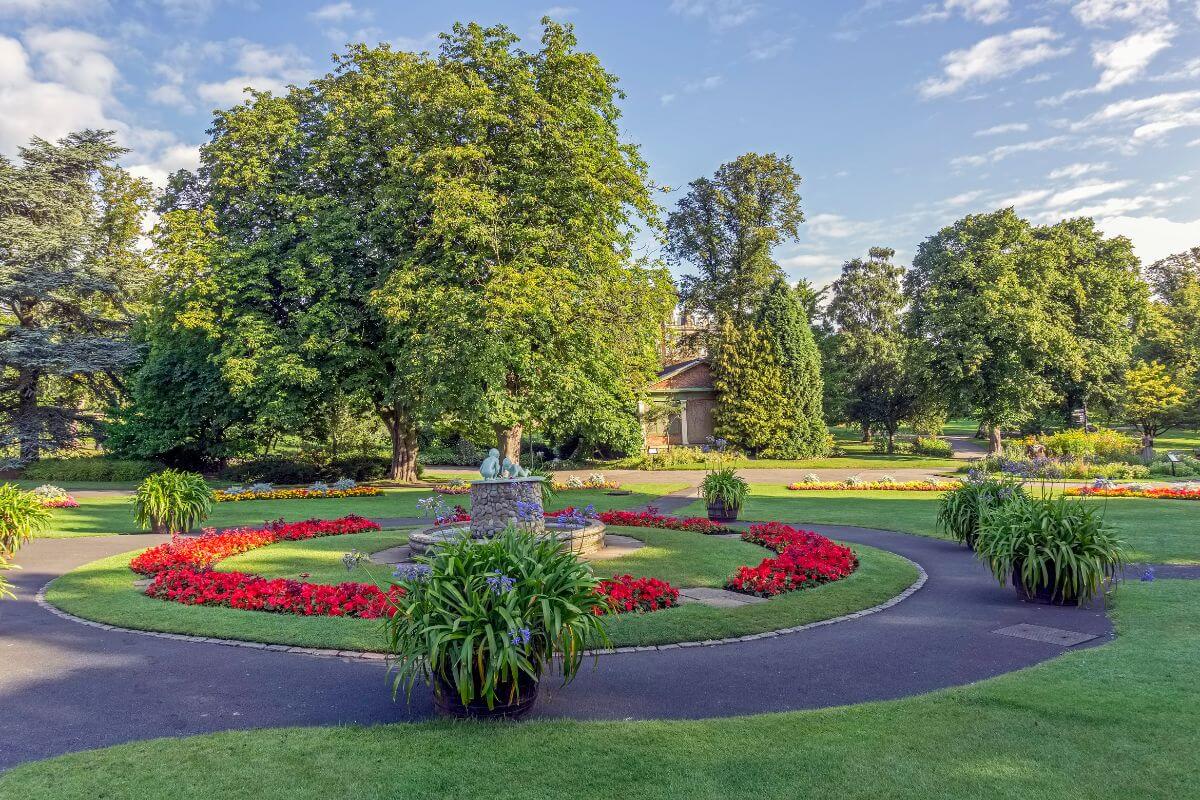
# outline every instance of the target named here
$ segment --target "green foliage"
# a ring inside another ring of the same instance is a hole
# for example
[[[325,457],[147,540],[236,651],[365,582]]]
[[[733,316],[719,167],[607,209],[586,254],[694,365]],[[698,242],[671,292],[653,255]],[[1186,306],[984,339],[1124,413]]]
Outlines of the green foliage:
[[[1124,418],[1135,423],[1143,434],[1153,437],[1166,430],[1181,417],[1186,408],[1188,397],[1186,390],[1175,381],[1165,366],[1156,361],[1135,366],[1126,373],[1124,393],[1121,399],[1121,407]]]
[[[207,517],[214,503],[214,493],[200,474],[168,469],[146,478],[139,486],[134,497],[135,522],[144,529],[174,534],[184,533]]]
[[[1103,506],[1061,496],[1037,498],[1027,497],[989,508],[983,513],[975,546],[977,556],[989,566],[1000,583],[1004,584],[1016,574],[1027,593],[1032,594],[1043,588],[1052,590],[1054,599],[1063,602],[1085,602],[1102,588],[1104,580],[1118,574],[1125,562],[1125,544],[1105,522]]]
[[[141,218],[149,203],[150,185],[118,168],[115,161],[127,151],[117,146],[111,131],[83,130],[52,144],[36,137],[18,151],[17,162],[0,155],[0,322],[0,446],[18,445],[18,464],[34,461],[43,451],[75,447],[79,427],[96,425],[103,407],[115,398],[118,385],[113,378],[137,360],[137,353],[125,334],[148,274],[139,246]]]
[[[1115,480],[1125,480],[1151,477],[1152,471],[1145,465],[1141,464],[1117,462],[1103,463],[1095,463],[1083,461],[1069,461],[1061,465],[1060,472],[1062,477],[1077,479],[1101,478]]]
[[[956,489],[946,492],[939,498],[936,525],[938,531],[951,537],[974,548],[980,529],[981,520],[988,510],[1025,497],[1025,491],[1019,482],[1004,477],[984,477],[976,480],[969,480]]]
[[[913,452],[923,455],[934,457],[950,458],[953,454],[953,449],[949,442],[934,436],[917,436],[913,443]]]
[[[1100,428],[1091,432],[1076,428],[1056,432],[1040,439],[1046,450],[1047,455],[1064,459],[1073,460],[1097,459],[1105,461],[1131,457],[1137,453],[1140,445],[1137,439],[1114,430]]]
[[[712,451],[706,452],[699,447],[684,446],[661,447],[657,454],[646,454],[621,463],[622,468],[625,464],[634,469],[651,470],[670,469],[674,467],[685,465],[689,466],[698,465],[702,468],[719,466],[723,461],[740,458],[742,453],[727,447],[723,452]]]
[[[808,317],[796,293],[782,280],[777,280],[767,292],[759,308],[757,323],[762,335],[773,343],[773,350],[778,356],[783,391],[788,403],[784,410],[788,427],[787,439],[776,442],[762,452],[769,457],[791,459],[819,456],[828,453],[829,433],[825,425],[822,404],[823,387],[821,372],[821,358],[810,327]]]
[[[713,383],[717,399],[714,421],[716,435],[729,440],[754,455],[766,455],[790,445],[796,420],[790,412],[794,406],[785,393],[785,382],[776,345],[753,324],[743,323],[735,326],[727,319],[722,327],[713,358]]]
[[[15,552],[38,531],[49,525],[51,514],[40,497],[32,492],[23,491],[17,485],[7,483],[0,486],[0,573],[13,568],[10,561]],[[7,581],[0,574],[0,598],[13,596]]]
[[[702,496],[707,504],[713,504],[718,503],[724,505],[726,509],[733,510],[741,509],[750,492],[750,487],[746,480],[737,474],[735,468],[719,468],[708,471],[700,487]]]
[[[77,482],[130,482],[139,481],[163,469],[162,465],[149,460],[129,460],[99,456],[40,459],[29,464],[22,470],[22,477],[27,480]]]
[[[221,478],[235,483],[264,482],[275,484],[309,484],[315,481],[335,481],[342,478],[351,478],[357,481],[368,481],[381,480],[387,476],[390,464],[388,458],[369,456],[356,456],[333,460],[327,460],[311,456],[266,456],[233,463],[221,471]]]
[[[871,247],[867,259],[856,258],[843,264],[840,277],[834,282],[827,317],[836,329],[831,340],[836,362],[829,375],[838,385],[831,395],[837,404],[833,412],[836,417],[855,422],[865,430],[882,429],[887,436],[883,452],[895,452],[894,437],[899,425],[916,411],[920,394],[915,387],[907,361],[908,347],[900,321],[904,300],[901,288],[902,267],[891,263],[895,252],[891,248]]]
[[[444,545],[432,555],[418,559],[429,571],[398,582],[407,592],[397,602],[397,613],[386,621],[388,648],[395,658],[395,688],[410,691],[418,680],[429,681],[436,675],[456,686],[463,704],[482,697],[489,707],[514,699],[509,694],[520,680],[539,681],[545,669],[556,666],[567,682],[580,670],[584,648],[607,643],[603,619],[595,613],[604,603],[595,591],[598,584],[590,568],[572,553],[561,551],[557,542],[511,528],[495,538],[479,541],[468,537]]]
[[[756,309],[759,301],[783,274],[770,252],[778,243],[797,240],[804,217],[800,207],[799,187],[801,179],[792,167],[791,158],[768,154],[748,153],[718,168],[713,178],[700,178],[690,182],[688,192],[667,219],[668,250],[677,261],[687,261],[697,268],[698,274],[684,277],[682,295],[686,304],[717,319],[728,315],[737,318]]]
[[[1046,292],[1049,267],[1035,256],[1032,228],[1009,208],[989,214],[967,216],[923,242],[905,279],[905,293],[910,305],[908,320],[918,362],[918,383],[937,391],[945,408],[976,407],[984,423],[994,430],[993,449],[998,449],[1000,427],[1018,425],[1056,397],[1055,389],[1048,377],[1056,355],[1068,347],[1068,337],[1055,318],[1056,311]]]

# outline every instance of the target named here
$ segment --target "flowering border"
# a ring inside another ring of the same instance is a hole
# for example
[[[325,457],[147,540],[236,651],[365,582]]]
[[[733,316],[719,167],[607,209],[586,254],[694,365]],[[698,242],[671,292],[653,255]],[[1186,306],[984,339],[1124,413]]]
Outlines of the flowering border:
[[[336,499],[352,497],[371,497],[383,495],[383,491],[374,487],[356,487],[348,489],[338,489],[316,490],[304,488],[288,489],[273,489],[269,491],[246,491],[231,493],[221,490],[214,490],[215,502],[233,502],[253,500],[327,499]]]
[[[1063,491],[1065,495],[1074,496],[1116,498],[1170,499],[1195,501],[1200,500],[1200,488],[1164,486],[1160,487],[1138,488],[1120,486],[1106,487],[1085,486],[1068,488]]]
[[[943,482],[923,481],[889,482],[878,481],[858,483],[848,483],[843,481],[807,482],[799,482],[787,485],[787,489],[794,491],[850,490],[900,491],[935,492],[953,490],[960,487],[962,482],[956,480]]]
[[[600,512],[596,517],[608,525],[631,527],[645,527],[694,532],[709,535],[725,535],[741,533],[739,530],[714,522],[704,517],[681,518],[661,515],[655,508],[649,508],[645,511],[639,512],[615,510]],[[564,509],[563,512],[551,512],[554,513],[566,513],[574,509]]]

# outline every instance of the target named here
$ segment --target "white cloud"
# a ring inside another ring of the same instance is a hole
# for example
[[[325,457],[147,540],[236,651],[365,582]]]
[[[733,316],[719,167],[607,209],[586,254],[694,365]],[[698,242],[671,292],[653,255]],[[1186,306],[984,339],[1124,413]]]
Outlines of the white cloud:
[[[757,39],[749,50],[749,55],[752,60],[758,61],[771,59],[789,50],[796,40],[793,36],[768,33]]]
[[[148,94],[149,99],[157,104],[184,109],[190,108],[191,104],[179,85],[171,83],[165,83],[151,90]]]
[[[1001,207],[1026,207],[1038,204],[1051,194],[1051,190],[1040,189],[1038,190],[1027,190],[1016,195],[1004,198],[999,201],[997,205]]]
[[[304,83],[311,75],[311,66],[308,57],[292,46],[274,49],[252,42],[239,42],[234,67],[239,73],[225,80],[202,83],[197,88],[197,94],[203,101],[223,107],[235,105],[245,99],[244,90],[248,88],[280,94],[286,92],[287,85]]]
[[[1061,135],[996,147],[984,154],[952,158],[951,164],[956,167],[969,166],[980,166],[987,163],[1000,161],[1012,155],[1027,152],[1034,152],[1043,151],[1064,144],[1068,141],[1068,137]]]
[[[974,136],[979,137],[998,135],[1015,132],[1027,132],[1030,126],[1026,123],[1007,123],[997,125],[974,132]]]
[[[747,0],[671,0],[670,11],[685,17],[706,19],[711,28],[720,31],[738,27],[753,18],[759,11],[758,3]]]
[[[0,16],[11,16],[27,18],[45,18],[80,15],[106,10],[108,4],[103,0],[0,0]]]
[[[316,22],[323,23],[338,23],[360,18],[364,12],[357,11],[351,2],[344,1],[331,3],[323,6],[308,14],[309,18]]]
[[[196,145],[173,144],[165,147],[153,160],[131,164],[127,169],[131,174],[148,180],[156,186],[164,187],[170,174],[180,169],[196,170],[200,162],[200,148]]]
[[[1156,28],[1135,33],[1121,40],[1096,42],[1092,48],[1094,65],[1102,71],[1094,91],[1107,92],[1117,86],[1130,82],[1141,76],[1157,54],[1169,47],[1177,29],[1174,25],[1164,25]]]
[[[1085,118],[1071,124],[1071,129],[1076,131],[1100,127],[1106,128],[1129,129],[1127,141],[1130,145],[1159,138],[1171,131],[1182,128],[1200,126],[1200,90],[1189,90],[1118,101],[1107,105]]]
[[[1049,180],[1072,179],[1076,179],[1085,175],[1106,170],[1109,165],[1104,162],[1100,163],[1074,163],[1051,171],[1048,176]]]
[[[660,100],[661,104],[665,106],[671,104],[678,96],[674,93],[665,93],[660,96]]]
[[[1056,193],[1047,200],[1047,206],[1070,206],[1078,202],[1118,191],[1128,186],[1131,181],[1093,182],[1082,184]]]
[[[925,80],[920,87],[921,94],[928,99],[953,94],[968,85],[996,80],[1047,60],[1065,55],[1072,49],[1068,46],[1057,46],[1053,43],[1060,39],[1061,35],[1046,27],[1030,27],[987,38],[968,49],[953,51],[942,57],[943,75]]]
[[[538,14],[538,18],[547,17],[557,21],[561,21],[565,20],[578,12],[579,8],[571,6],[552,6],[545,9]]]
[[[724,80],[721,75],[711,75],[685,85],[684,91],[688,93],[693,93],[712,90],[717,88],[723,84]]]
[[[1111,22],[1128,22],[1147,23],[1164,17],[1167,13],[1169,4],[1168,0],[1081,0],[1072,7],[1073,14],[1085,25],[1094,27],[1103,26]]]
[[[1108,235],[1124,235],[1132,240],[1135,252],[1144,263],[1151,263],[1173,253],[1181,252],[1200,243],[1200,218],[1179,223],[1163,217],[1150,216],[1136,217],[1122,214],[1097,218],[1097,226]]]
[[[946,207],[958,207],[970,204],[984,195],[983,190],[972,190],[952,196],[941,201],[939,201],[939,205]]]
[[[869,228],[869,224],[849,219],[837,214],[823,213],[814,215],[807,220],[807,229],[812,236],[822,238],[833,238],[837,239],[846,238],[864,233]]]
[[[917,14],[899,21],[900,25],[921,24],[949,19],[958,10],[967,19],[985,24],[993,24],[1001,21],[1008,16],[1010,0],[945,0],[940,4],[935,3],[926,5]]]

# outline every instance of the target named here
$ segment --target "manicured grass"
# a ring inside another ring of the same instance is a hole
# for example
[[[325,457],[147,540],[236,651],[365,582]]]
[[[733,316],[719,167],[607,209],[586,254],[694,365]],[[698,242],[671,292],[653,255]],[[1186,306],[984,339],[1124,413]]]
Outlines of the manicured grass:
[[[357,798],[494,798],[500,793],[528,800],[609,800],[632,792],[648,800],[846,798],[907,800],[1184,798],[1194,796],[1200,765],[1200,729],[1194,720],[1200,689],[1192,674],[1200,654],[1200,582],[1158,581],[1123,585],[1115,599],[1116,641],[1101,648],[1075,651],[1050,662],[984,682],[903,700],[805,712],[683,722],[597,722],[541,721],[515,725],[433,723],[247,731],[133,743],[17,767],[0,778],[0,796],[33,800],[83,800],[156,797],[168,786],[174,793],[231,800],[324,800],[351,795]],[[732,691],[732,686],[705,686],[696,691]]]
[[[302,646],[377,651],[382,645],[379,621],[312,618],[219,608],[191,607],[145,597],[132,583],[138,577],[127,568],[132,554],[123,554],[88,564],[53,581],[46,595],[51,603],[75,615],[125,627]],[[612,619],[611,633],[615,646],[677,642],[745,635],[829,618],[873,606],[897,594],[917,579],[913,565],[892,554],[856,545],[862,565],[849,579],[732,610],[693,605]],[[611,530],[645,540],[647,546],[623,558],[595,562],[595,572],[602,576],[628,573],[662,578],[677,586],[720,586],[738,565],[756,564],[770,552],[745,542],[676,531],[615,528]],[[407,531],[385,531],[280,543],[221,561],[219,570],[252,572],[270,577],[299,578],[302,572],[309,573],[308,582],[329,582],[383,580],[389,575],[386,567],[372,565],[347,574],[340,558],[351,549],[374,552],[406,541]]]
[[[334,499],[258,500],[218,503],[204,525],[218,528],[245,525],[258,525],[271,520],[297,521],[314,518],[329,519],[355,514],[375,519],[421,516],[415,501],[434,493],[428,488],[387,489],[382,496]],[[54,510],[50,528],[41,535],[47,537],[61,537],[135,533],[142,533],[134,524],[131,499],[127,496],[79,497],[79,508]],[[622,496],[609,496],[602,491],[580,490],[559,492],[551,505],[555,508],[592,503],[599,510],[642,506],[663,494],[686,487],[686,482],[668,484],[632,484],[627,487],[635,493]],[[446,495],[447,505],[461,504],[469,508],[469,496]]]
[[[795,523],[840,524],[937,536],[935,522],[938,493],[889,491],[790,491],[780,484],[752,484],[752,493],[742,512],[742,518],[750,520],[782,520]],[[1130,547],[1130,560],[1165,563],[1200,563],[1200,501],[1119,498],[1086,500],[1104,505],[1107,520],[1117,528]],[[682,516],[705,514],[703,503],[698,501],[676,513]]]

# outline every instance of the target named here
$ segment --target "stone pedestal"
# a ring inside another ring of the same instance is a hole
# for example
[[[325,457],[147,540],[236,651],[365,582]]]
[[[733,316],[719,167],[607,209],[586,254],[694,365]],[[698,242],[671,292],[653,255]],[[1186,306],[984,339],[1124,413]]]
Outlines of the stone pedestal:
[[[540,535],[545,532],[544,520],[539,516],[530,520],[520,520],[517,509],[517,503],[534,503],[540,508],[542,503],[541,492],[542,477],[521,478],[473,481],[470,486],[471,514],[470,531],[472,538],[483,538],[493,536],[503,531],[510,525],[519,526]]]

